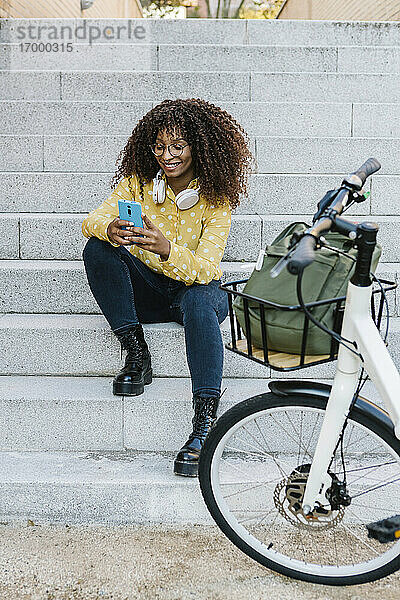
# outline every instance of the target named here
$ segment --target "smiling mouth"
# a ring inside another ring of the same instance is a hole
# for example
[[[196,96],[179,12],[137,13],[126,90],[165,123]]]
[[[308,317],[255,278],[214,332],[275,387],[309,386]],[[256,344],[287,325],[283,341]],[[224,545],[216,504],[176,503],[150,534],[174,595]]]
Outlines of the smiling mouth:
[[[183,163],[181,162],[177,162],[175,163],[163,163],[163,166],[167,168],[168,169],[174,169],[178,167]]]

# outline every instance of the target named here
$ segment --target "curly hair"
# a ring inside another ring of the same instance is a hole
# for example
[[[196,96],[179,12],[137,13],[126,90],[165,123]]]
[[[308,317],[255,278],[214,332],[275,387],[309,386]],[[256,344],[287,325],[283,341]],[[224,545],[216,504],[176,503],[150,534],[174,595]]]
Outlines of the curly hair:
[[[128,178],[129,186],[132,192],[130,176],[137,175],[139,182],[141,195],[143,199],[143,185],[153,179],[160,168],[150,147],[155,142],[158,133],[165,131],[171,134],[177,132],[187,141],[191,148],[193,170],[200,186],[202,195],[208,204],[223,205],[228,201],[232,209],[238,206],[242,196],[247,197],[248,174],[255,164],[255,160],[248,147],[249,140],[248,135],[242,127],[229,113],[217,106],[201,99],[192,98],[188,99],[165,100],[150,110],[139,120],[125,146],[119,154],[116,165],[121,161],[110,185],[115,186],[122,178]]]

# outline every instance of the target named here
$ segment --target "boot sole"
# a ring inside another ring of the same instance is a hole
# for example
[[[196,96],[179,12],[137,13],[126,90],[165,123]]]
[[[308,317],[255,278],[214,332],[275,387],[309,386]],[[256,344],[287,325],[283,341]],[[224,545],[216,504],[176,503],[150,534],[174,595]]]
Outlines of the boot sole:
[[[174,461],[174,474],[187,477],[198,477],[198,463],[191,463],[176,461]]]
[[[113,382],[113,395],[135,396],[140,395],[144,393],[144,385],[152,384],[152,369],[145,374],[143,383],[134,383]]]

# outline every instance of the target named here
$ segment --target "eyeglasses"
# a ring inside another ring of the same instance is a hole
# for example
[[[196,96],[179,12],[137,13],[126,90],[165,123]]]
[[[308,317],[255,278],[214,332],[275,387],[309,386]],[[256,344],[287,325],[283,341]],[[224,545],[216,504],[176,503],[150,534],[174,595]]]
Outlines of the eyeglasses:
[[[184,148],[190,144],[183,144],[175,143],[165,146],[159,143],[150,146],[150,147],[154,155],[158,157],[162,156],[167,148],[170,155],[176,157],[180,156],[183,152]]]

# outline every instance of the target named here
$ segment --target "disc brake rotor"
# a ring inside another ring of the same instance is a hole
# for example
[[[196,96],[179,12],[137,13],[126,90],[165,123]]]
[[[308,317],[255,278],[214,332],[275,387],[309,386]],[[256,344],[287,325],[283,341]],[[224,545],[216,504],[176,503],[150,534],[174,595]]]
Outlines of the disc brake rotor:
[[[345,510],[343,505],[334,510],[320,506],[316,508],[305,516],[302,509],[302,503],[310,469],[310,464],[298,466],[287,478],[280,481],[276,486],[274,493],[274,503],[280,514],[293,525],[299,528],[313,529],[318,530],[331,528],[336,526],[343,518]],[[336,475],[329,473],[332,479],[333,484],[338,481]]]

